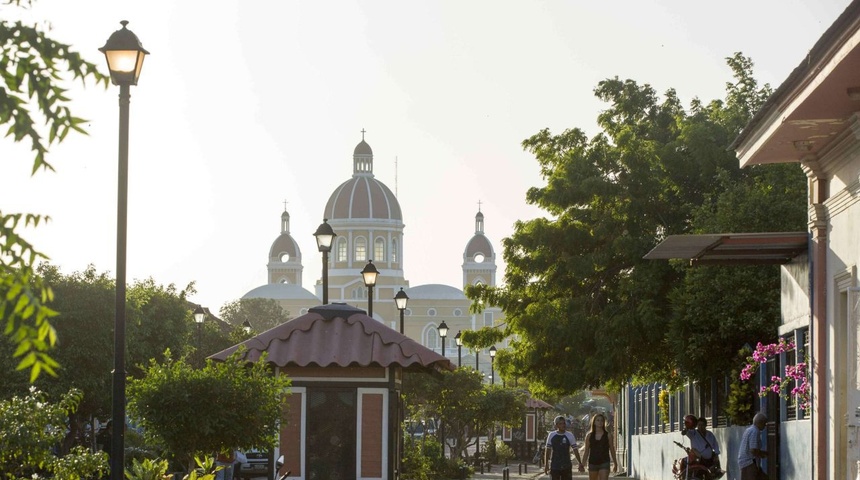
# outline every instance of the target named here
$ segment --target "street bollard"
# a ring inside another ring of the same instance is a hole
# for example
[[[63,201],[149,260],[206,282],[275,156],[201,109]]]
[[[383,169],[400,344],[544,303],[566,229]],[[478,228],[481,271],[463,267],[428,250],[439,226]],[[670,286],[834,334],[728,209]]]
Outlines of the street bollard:
[[[509,467],[504,467],[502,471],[502,474],[503,480],[509,480],[510,478]]]

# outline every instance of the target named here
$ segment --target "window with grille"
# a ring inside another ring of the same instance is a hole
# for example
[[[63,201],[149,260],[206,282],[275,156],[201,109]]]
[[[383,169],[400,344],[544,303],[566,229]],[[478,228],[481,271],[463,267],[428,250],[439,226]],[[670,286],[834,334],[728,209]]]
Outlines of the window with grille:
[[[343,262],[347,261],[347,242],[345,238],[339,238],[337,242],[337,262]]]
[[[359,237],[355,239],[354,254],[354,261],[362,262],[367,260],[367,246],[366,241],[363,237]]]
[[[374,243],[374,257],[377,261],[381,262],[385,262],[385,249],[384,240],[381,238],[377,238]]]

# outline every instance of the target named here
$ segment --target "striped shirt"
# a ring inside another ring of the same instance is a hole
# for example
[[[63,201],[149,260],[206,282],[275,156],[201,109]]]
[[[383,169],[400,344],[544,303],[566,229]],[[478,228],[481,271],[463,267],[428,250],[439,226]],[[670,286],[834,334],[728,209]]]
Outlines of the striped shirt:
[[[761,445],[760,430],[755,425],[751,425],[743,434],[739,448],[738,459],[738,466],[741,469],[754,463],[755,457],[752,452],[752,449],[757,449],[761,450]]]

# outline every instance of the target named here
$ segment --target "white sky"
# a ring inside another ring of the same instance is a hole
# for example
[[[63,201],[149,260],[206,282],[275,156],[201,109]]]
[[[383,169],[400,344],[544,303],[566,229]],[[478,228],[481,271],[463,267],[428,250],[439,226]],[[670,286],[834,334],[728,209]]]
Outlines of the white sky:
[[[849,3],[845,0],[726,0],[718,3],[683,0],[564,1],[431,1],[145,0],[37,0],[25,19],[51,22],[52,35],[103,66],[103,57],[97,50],[124,19],[149,51],[138,87],[132,86],[127,279],[153,278],[160,284],[197,282],[196,301],[214,310],[266,281],[267,251],[279,232],[284,200],[291,215],[291,232],[303,249],[304,286],[312,291],[322,264],[312,236],[331,191],[352,175],[352,153],[364,127],[374,154],[374,175],[398,193],[406,225],[403,249],[406,275],[412,286],[434,282],[460,287],[462,252],[473,231],[478,199],[486,218],[486,231],[499,256],[498,282],[502,282],[501,239],[512,234],[514,221],[542,215],[524,201],[526,189],[542,185],[537,162],[519,144],[544,127],[556,133],[576,126],[596,135],[595,117],[603,107],[591,93],[600,80],[615,76],[653,85],[659,93],[674,87],[686,106],[694,95],[706,101],[722,97],[731,74],[723,59],[740,50],[753,59],[758,80],[778,86]],[[47,157],[57,171],[29,175],[33,160],[28,148],[0,138],[0,210],[49,214],[53,221],[25,235],[67,274],[94,264],[99,271],[115,272],[118,111],[118,87],[78,89],[71,92],[74,113],[89,120],[89,136],[72,136]],[[9,19],[21,14],[17,8],[0,5],[0,16]]]

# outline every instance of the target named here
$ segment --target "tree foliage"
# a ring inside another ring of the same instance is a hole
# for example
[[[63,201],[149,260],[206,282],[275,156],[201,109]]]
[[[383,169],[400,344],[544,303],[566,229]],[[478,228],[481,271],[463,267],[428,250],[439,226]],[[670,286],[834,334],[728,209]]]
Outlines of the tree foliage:
[[[174,360],[167,351],[163,362],[151,361],[140,379],[131,379],[128,385],[128,415],[144,430],[147,440],[171,453],[191,472],[194,464],[194,457],[241,449],[257,448],[268,449],[274,444],[278,425],[286,419],[283,401],[291,381],[285,376],[273,375],[263,358],[252,364],[245,364],[238,353],[223,362],[208,361],[203,369],[195,369],[183,359]]]
[[[261,298],[253,298],[247,299],[243,298],[228,303],[221,307],[220,314],[223,320],[236,327],[242,327],[246,321],[252,326],[252,330],[256,332],[263,332],[281,324],[289,320],[289,312],[285,311],[276,300]]]
[[[57,456],[53,449],[64,440],[66,433],[66,417],[76,411],[82,397],[82,392],[75,390],[68,391],[58,402],[51,402],[44,393],[32,388],[27,394],[0,401],[0,478],[11,480],[26,478],[36,478],[40,476],[61,479],[95,478],[106,474],[108,469],[107,455],[103,452],[92,452],[82,447],[75,448],[69,455]]]
[[[752,61],[737,53],[727,61],[734,74],[734,82],[728,83],[726,99],[704,103],[695,98],[687,112],[671,88],[661,98],[651,86],[616,78],[600,82],[594,93],[608,106],[597,118],[602,132],[590,139],[578,128],[555,135],[544,129],[522,143],[535,156],[546,185],[529,189],[525,199],[545,210],[550,217],[516,222],[514,234],[503,240],[506,269],[504,287],[470,286],[465,293],[477,303],[502,307],[507,321],[504,335],[513,335],[510,349],[499,351],[496,368],[526,376],[537,393],[559,394],[634,378],[671,379],[677,370],[697,380],[727,370],[738,347],[774,329],[778,321],[778,273],[774,267],[690,269],[680,263],[643,260],[643,256],[669,234],[804,230],[805,211],[804,178],[798,166],[770,166],[742,169],[728,146],[770,93],[770,86],[759,87],[752,75]]]
[[[525,410],[525,393],[519,390],[483,385],[481,373],[467,368],[460,368],[452,372],[443,372],[439,375],[413,374],[404,376],[404,392],[407,403],[411,409],[413,418],[438,418],[445,429],[445,435],[453,458],[465,457],[467,446],[474,444],[478,440],[470,436],[468,432],[487,432],[494,424],[517,425],[522,421]]]
[[[73,440],[92,417],[105,418],[110,416],[111,402],[115,316],[115,280],[106,273],[98,273],[92,265],[83,271],[65,275],[55,266],[43,264],[36,269],[40,279],[53,286],[57,296],[52,306],[61,312],[53,321],[59,343],[51,353],[58,364],[56,377],[42,375],[34,384],[55,400],[72,387],[84,393],[76,409],[70,416],[69,423]],[[127,373],[133,377],[141,377],[150,358],[160,358],[165,349],[190,354],[193,348],[191,311],[185,296],[195,293],[191,284],[180,292],[174,285],[161,286],[152,279],[137,280],[127,288],[126,317],[126,343]],[[0,341],[0,374],[5,379],[0,386],[0,397],[5,398],[26,393],[30,383],[26,372],[16,371],[10,352],[14,345],[5,338]],[[65,452],[72,444],[66,443],[62,447]]]
[[[81,125],[86,121],[73,115],[69,106],[71,101],[67,95],[69,83],[79,79],[84,83],[88,79],[108,86],[108,77],[100,73],[95,64],[86,61],[70,46],[47,36],[44,27],[24,25],[21,21],[0,20],[0,126],[8,126],[5,136],[15,142],[29,142],[34,155],[32,173],[36,173],[39,169],[54,170],[46,158],[50,146],[62,141],[70,131],[86,134]],[[13,354],[19,361],[18,368],[30,370],[32,382],[44,371],[54,375],[56,364],[47,353],[56,342],[56,335],[49,321],[56,312],[47,306],[53,296],[52,290],[35,275],[35,265],[48,258],[17,233],[24,226],[35,226],[50,219],[46,216],[26,213],[5,213],[0,207],[0,318],[3,322],[3,332],[17,347]],[[31,1],[7,0],[0,7],[25,9]]]

